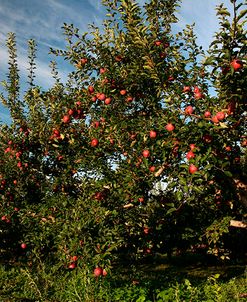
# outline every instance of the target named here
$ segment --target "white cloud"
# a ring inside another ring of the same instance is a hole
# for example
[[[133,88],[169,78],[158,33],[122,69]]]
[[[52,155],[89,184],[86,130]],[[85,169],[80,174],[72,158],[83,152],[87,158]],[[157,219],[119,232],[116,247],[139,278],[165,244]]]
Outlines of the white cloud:
[[[3,1],[0,5],[0,73],[7,69],[7,62],[8,58],[7,53],[6,46],[3,46],[9,32],[14,32],[16,35],[18,54],[18,62],[21,73],[25,76],[27,74],[26,70],[27,66],[27,40],[33,38],[37,42],[38,48],[38,53],[36,80],[39,85],[48,86],[52,80],[49,65],[50,61],[56,59],[48,54],[50,47],[57,49],[65,49],[65,41],[61,27],[64,23],[74,23],[76,27],[80,28],[81,32],[85,32],[88,28],[88,24],[93,22],[99,26],[102,21],[102,8],[99,0],[85,0],[81,2],[76,1],[66,2],[68,1],[46,0],[41,1],[37,0],[23,0],[22,4],[17,0]],[[69,71],[65,64],[60,64],[59,72],[62,82],[66,80]]]
[[[212,1],[200,0],[185,0],[181,2],[181,7],[179,10],[178,14],[179,21],[178,25],[180,28],[184,28],[186,24],[190,24],[195,23],[195,32],[198,38],[198,44],[202,46],[206,50],[212,40],[215,33],[219,29],[218,20],[216,14],[216,6],[223,2],[225,6],[232,11],[232,8],[229,1],[225,0],[215,0],[213,4]]]
[[[86,31],[88,27],[87,24],[93,21],[99,25],[101,24],[101,18],[99,18],[99,13],[96,9],[96,5],[92,6],[94,9],[89,10],[88,5],[84,7],[83,4],[78,5],[78,1],[73,1],[73,5],[65,4],[55,0],[44,0],[40,2],[33,0],[31,5],[18,5],[17,9],[15,9],[14,1],[4,2],[4,4],[0,5],[0,35],[5,38],[8,32],[15,32],[20,43],[25,43],[23,42],[30,38],[34,38],[39,44],[44,46],[48,44],[52,45],[54,47],[58,47],[64,44],[64,38],[62,35],[62,29],[63,23],[74,23],[82,32]]]
[[[35,72],[36,77],[34,82],[38,85],[46,87],[51,87],[54,81],[51,74],[51,70],[48,63],[43,61],[36,60],[36,64],[37,68]],[[18,53],[17,62],[21,77],[22,82],[27,82],[28,70],[29,67],[27,55],[24,51],[26,50],[20,47],[18,49]],[[1,62],[0,66],[1,70],[5,70],[7,74],[8,64],[8,59],[9,57],[8,52],[6,48],[0,48],[0,52]],[[60,79],[61,77],[62,82],[66,82],[68,72],[65,71],[67,70],[60,70],[59,73]],[[4,75],[1,75],[1,79],[3,79]]]
[[[17,36],[17,40],[19,57],[18,62],[22,73],[26,75],[27,59],[27,50],[26,41],[30,38],[34,38],[38,45],[37,76],[36,80],[41,84],[47,86],[51,80],[49,65],[49,61],[54,58],[47,55],[50,47],[65,49],[64,39],[61,28],[64,22],[70,23],[72,22],[83,32],[87,30],[87,24],[93,22],[99,26],[102,22],[102,8],[100,0],[71,1],[55,0],[22,0],[23,5],[19,4],[18,0],[4,1],[0,4],[0,44],[4,43],[8,32],[15,32]],[[218,27],[218,22],[215,13],[215,5],[220,3],[223,0],[215,0],[213,4],[208,0],[183,0],[178,15],[180,20],[178,26],[181,28],[196,21],[195,31],[198,37],[198,42],[204,49],[207,48],[214,34]],[[0,45],[0,70],[6,67],[7,58],[6,54],[6,50],[2,49],[2,45]],[[65,64],[61,73],[61,79],[66,79],[67,72],[64,68]],[[146,0],[137,0],[142,6]],[[224,2],[229,4],[229,1],[224,0]]]

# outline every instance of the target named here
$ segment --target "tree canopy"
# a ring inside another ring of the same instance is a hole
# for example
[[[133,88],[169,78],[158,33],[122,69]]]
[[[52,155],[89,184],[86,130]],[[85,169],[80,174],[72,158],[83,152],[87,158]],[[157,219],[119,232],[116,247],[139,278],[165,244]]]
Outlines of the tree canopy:
[[[1,156],[0,176],[2,248],[7,255],[22,255],[23,243],[28,251],[25,255],[33,264],[40,259],[68,267],[72,262],[81,267],[92,265],[110,268],[114,259],[127,253],[135,258],[157,251],[171,253],[174,249],[183,250],[200,247],[217,256],[224,258],[232,256],[223,235],[229,232],[229,221],[234,218],[244,219],[246,204],[246,99],[247,98],[245,4],[231,0],[234,10],[233,17],[222,4],[217,7],[220,28],[207,53],[197,45],[193,27],[188,25],[180,32],[174,33],[171,25],[177,21],[175,13],[179,6],[179,0],[149,0],[142,9],[134,0],[103,0],[108,12],[101,29],[91,24],[88,33],[82,33],[72,25],[64,24],[63,28],[67,46],[65,50],[50,50],[70,62],[74,68],[65,84],[59,80],[55,62],[53,66],[54,86],[46,91],[34,85],[35,56],[36,46],[34,41],[29,40],[30,87],[23,97],[20,93],[20,82],[16,52],[15,35],[10,33],[6,44],[9,50],[9,75],[4,84],[7,94],[1,96],[3,104],[9,108],[12,120],[10,125],[1,124],[0,152]],[[80,257],[73,261],[72,256]]]

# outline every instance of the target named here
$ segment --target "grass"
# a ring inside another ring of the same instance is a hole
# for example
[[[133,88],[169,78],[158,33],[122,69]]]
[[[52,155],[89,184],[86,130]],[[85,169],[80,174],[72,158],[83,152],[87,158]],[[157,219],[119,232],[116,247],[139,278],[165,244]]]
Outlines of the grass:
[[[24,302],[32,301],[71,302],[83,301],[88,302],[114,302],[116,301],[127,302],[135,301],[140,302],[151,302],[174,301],[178,302],[187,301],[223,302],[246,301],[247,295],[247,272],[244,264],[234,265],[220,265],[216,263],[209,263],[204,261],[204,259],[189,255],[181,257],[175,257],[170,264],[166,258],[161,256],[154,258],[150,257],[149,261],[135,265],[124,263],[116,265],[106,277],[94,278],[90,269],[83,269],[79,268],[69,271],[62,268],[50,267],[41,263],[37,268],[20,265],[2,265],[0,268],[0,302],[13,302],[17,301]]]

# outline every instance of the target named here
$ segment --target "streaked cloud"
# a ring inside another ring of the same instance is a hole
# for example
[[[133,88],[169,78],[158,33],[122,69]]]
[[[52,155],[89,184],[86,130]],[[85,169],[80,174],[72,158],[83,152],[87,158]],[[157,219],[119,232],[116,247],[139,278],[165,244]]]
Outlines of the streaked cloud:
[[[178,24],[180,28],[184,28],[186,24],[191,24],[195,23],[195,32],[198,38],[198,44],[202,46],[205,49],[207,49],[215,33],[218,29],[219,25],[218,24],[218,20],[216,14],[216,6],[222,3],[231,10],[230,0],[216,0],[212,1],[206,0],[184,0],[181,4],[178,14],[179,20],[180,20]]]
[[[36,84],[44,87],[48,87],[52,85],[53,81],[51,74],[51,70],[49,66],[49,61],[46,61],[38,59],[36,61],[36,66],[37,68],[35,73],[36,75],[36,81],[35,79]],[[19,46],[17,50],[17,60],[18,68],[20,72],[21,78],[22,83],[25,88],[25,83],[27,82],[28,78],[28,67],[29,69],[28,59],[27,48],[21,47]],[[9,57],[7,48],[0,48],[0,59],[1,57],[0,66],[1,70],[6,70],[5,74],[7,73],[8,67],[8,59]],[[69,71],[67,71],[63,69],[64,70],[59,70],[59,75],[62,81],[65,82],[67,78],[67,75]],[[0,73],[1,77],[1,81],[5,76],[3,72]]]
[[[83,32],[87,30],[89,23],[101,24],[101,20],[103,16],[100,8],[99,1],[89,0],[78,1],[74,0],[69,1],[45,0],[41,1],[37,0],[10,0],[2,0],[0,4],[0,75],[2,79],[3,74],[2,70],[7,70],[7,51],[3,44],[7,37],[7,32],[14,32],[17,38],[18,60],[21,74],[26,75],[27,59],[27,40],[31,38],[35,40],[38,44],[37,75],[36,80],[38,84],[47,87],[51,81],[49,62],[55,58],[48,55],[49,47],[65,49],[65,43],[61,28],[64,23],[72,23]],[[65,65],[62,66],[61,77],[64,81],[67,71]]]

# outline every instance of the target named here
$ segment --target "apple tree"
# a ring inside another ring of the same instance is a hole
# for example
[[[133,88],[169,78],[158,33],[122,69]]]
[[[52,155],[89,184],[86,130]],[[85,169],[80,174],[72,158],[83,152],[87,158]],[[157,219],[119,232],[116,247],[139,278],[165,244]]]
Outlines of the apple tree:
[[[228,231],[229,222],[232,217],[242,218],[244,204],[246,204],[245,166],[245,106],[246,92],[245,87],[246,37],[244,4],[232,1],[234,14],[231,22],[229,12],[221,4],[217,9],[221,27],[210,47],[208,56],[196,44],[196,39],[192,27],[188,26],[181,32],[174,34],[171,30],[171,23],[176,22],[175,9],[179,2],[151,1],[144,6],[143,10],[133,1],[104,1],[108,9],[107,19],[102,30],[93,26],[91,35],[80,36],[77,29],[70,25],[64,25],[65,34],[69,42],[67,50],[52,52],[63,57],[75,66],[75,71],[70,74],[76,89],[84,88],[86,102],[92,102],[87,119],[102,130],[95,132],[93,139],[97,140],[96,149],[103,152],[97,159],[108,158],[111,172],[107,176],[109,165],[104,164],[104,180],[110,191],[118,196],[114,204],[124,208],[123,223],[126,227],[126,248],[143,251],[154,245],[167,249],[177,241],[183,242],[182,237],[189,244],[200,237],[216,246],[211,250],[216,254],[220,254],[216,243],[223,234]],[[166,188],[158,191],[153,187],[162,183]],[[211,229],[215,230],[217,240],[212,239],[214,234]],[[143,236],[143,232],[149,232],[149,236]],[[103,119],[103,126],[97,123]],[[188,223],[188,217],[193,218]]]
[[[72,25],[64,24],[64,34],[68,43],[66,50],[50,50],[54,55],[61,56],[73,66],[68,82],[64,84],[59,79],[55,63],[51,64],[55,83],[47,92],[34,85],[35,55],[36,44],[29,40],[30,88],[21,96],[14,34],[10,34],[7,43],[10,55],[8,80],[4,83],[7,93],[0,98],[9,109],[12,120],[11,125],[1,125],[1,226],[6,243],[4,248],[28,260],[31,265],[40,261],[49,261],[67,269],[96,266],[100,268],[110,267],[112,260],[121,256],[138,257],[158,251],[171,254],[174,249],[205,248],[219,257],[227,252],[224,246],[224,236],[229,230],[229,221],[233,218],[243,219],[246,205],[245,165],[246,161],[245,111],[246,95],[246,30],[244,24],[244,4],[233,1],[233,17],[221,4],[217,9],[221,27],[207,54],[197,44],[192,25],[176,33],[172,26],[177,20],[176,14],[179,4],[177,0],[150,0],[142,7],[132,0],[102,0],[108,12],[101,28],[92,25],[87,33],[81,33]]]

